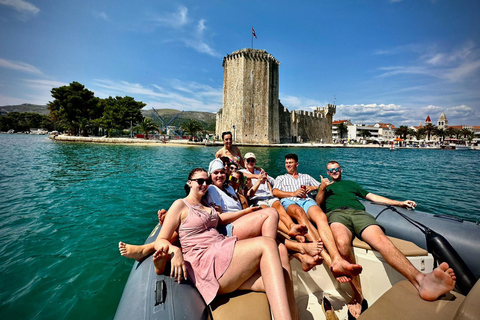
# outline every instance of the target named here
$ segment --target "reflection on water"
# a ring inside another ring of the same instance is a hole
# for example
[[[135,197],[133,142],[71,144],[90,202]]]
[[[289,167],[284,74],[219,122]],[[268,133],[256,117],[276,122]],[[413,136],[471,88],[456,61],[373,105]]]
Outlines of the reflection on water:
[[[195,167],[207,167],[217,148],[210,147],[122,146],[56,143],[41,136],[0,135],[0,229],[0,280],[3,289],[0,293],[0,318],[45,319],[109,319],[113,317],[132,263],[119,256],[116,246],[119,240],[142,243],[156,222],[156,211],[160,208],[168,208],[172,201],[183,196],[183,185],[190,170]],[[258,163],[272,176],[284,173],[284,155],[293,151],[300,156],[300,172],[309,174],[318,179],[320,174],[324,174],[326,161],[338,160],[344,168],[344,178],[358,181],[369,191],[397,199],[413,199],[419,203],[419,210],[435,213],[445,213],[480,220],[479,179],[479,152],[471,151],[464,152],[437,150],[403,150],[396,152],[374,149],[241,148],[242,152],[252,151],[256,154]]]

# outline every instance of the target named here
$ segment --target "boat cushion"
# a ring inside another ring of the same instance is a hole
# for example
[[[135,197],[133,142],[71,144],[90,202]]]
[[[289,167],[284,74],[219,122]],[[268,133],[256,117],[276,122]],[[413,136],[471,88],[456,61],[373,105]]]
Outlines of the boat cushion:
[[[246,319],[271,320],[270,310],[267,298],[265,293],[261,292],[240,291],[236,291],[229,294],[217,296],[210,305],[211,310],[212,312],[213,320],[242,320]]]
[[[412,242],[388,236],[387,236],[390,240],[399,250],[403,255],[408,256],[427,256],[428,254],[427,250],[421,248]],[[373,250],[370,245],[363,241],[357,238],[353,239],[353,246],[356,247],[368,250]]]
[[[465,298],[463,295],[455,292],[448,293],[435,301],[427,301],[420,298],[417,290],[408,280],[403,280],[396,284],[384,294],[369,308],[357,319],[360,320],[376,320],[380,319],[399,320],[422,320],[426,319],[445,320],[452,320]],[[469,320],[474,318],[462,318],[462,320]]]
[[[461,305],[458,309],[455,316],[454,320],[475,320],[480,319],[480,281],[479,279],[470,291]]]

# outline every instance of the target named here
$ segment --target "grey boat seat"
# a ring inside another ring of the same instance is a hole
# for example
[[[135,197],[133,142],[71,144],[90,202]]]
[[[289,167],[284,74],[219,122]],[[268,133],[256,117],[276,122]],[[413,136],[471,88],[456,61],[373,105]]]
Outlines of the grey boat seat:
[[[386,236],[399,250],[403,255],[408,256],[428,256],[428,251],[419,247],[412,242],[400,239],[394,237]],[[370,245],[363,241],[357,238],[353,239],[353,247],[369,250],[373,250]]]
[[[476,320],[480,319],[480,280],[478,280],[467,296],[454,292],[448,293],[435,301],[426,301],[419,297],[417,289],[408,281],[404,280],[395,285],[384,294],[369,308],[357,319],[360,320],[376,320],[380,319],[399,320],[423,320],[427,319],[444,320]]]

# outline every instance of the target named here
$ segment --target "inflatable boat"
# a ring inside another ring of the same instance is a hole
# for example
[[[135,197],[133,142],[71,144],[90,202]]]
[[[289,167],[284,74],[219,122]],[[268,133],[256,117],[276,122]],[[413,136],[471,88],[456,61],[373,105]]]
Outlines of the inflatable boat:
[[[363,201],[367,211],[374,216],[385,228],[392,241],[417,269],[425,273],[431,272],[435,267],[437,259],[449,262],[456,269],[456,273],[462,283],[461,288],[457,284],[455,296],[447,302],[440,301],[424,306],[425,301],[419,298],[414,288],[405,278],[386,263],[380,254],[358,239],[354,239],[354,251],[357,263],[363,265],[363,271],[360,276],[364,296],[371,306],[367,312],[359,319],[407,319],[384,315],[379,318],[379,312],[392,304],[392,308],[399,304],[391,301],[390,296],[410,294],[409,299],[418,302],[409,306],[411,312],[416,306],[421,310],[427,307],[433,310],[435,317],[442,314],[442,319],[463,319],[455,316],[455,312],[463,306],[460,302],[480,298],[480,285],[477,280],[480,274],[480,225],[476,223],[383,205]],[[168,276],[168,269],[164,275],[156,275],[151,257],[147,257],[144,261],[134,263],[115,316],[115,320],[132,319],[200,319],[231,320],[252,319],[272,319],[265,293],[239,292],[217,297],[208,307],[194,286],[187,281],[175,282]],[[300,319],[326,319],[322,302],[325,297],[330,303],[335,315],[339,319],[347,319],[347,304],[352,294],[350,284],[339,284],[322,264],[307,272],[303,271],[301,265],[296,259],[291,259],[295,294]],[[147,239],[146,243],[154,241],[160,229],[158,224]],[[472,311],[475,317],[470,319],[480,319],[480,312],[478,308]],[[453,311],[449,313],[442,312],[445,304]],[[439,235],[444,240],[439,241],[435,235]],[[409,315],[408,320],[416,319]],[[426,319],[430,317],[420,317],[417,319]],[[439,308],[436,303],[443,303]]]

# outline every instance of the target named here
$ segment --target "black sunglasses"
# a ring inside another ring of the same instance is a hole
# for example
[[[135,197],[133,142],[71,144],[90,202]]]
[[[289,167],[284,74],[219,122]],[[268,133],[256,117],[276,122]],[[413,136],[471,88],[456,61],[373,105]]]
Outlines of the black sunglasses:
[[[205,182],[208,186],[209,185],[211,184],[211,180],[210,179],[198,178],[196,179],[189,179],[192,181],[196,181],[199,185],[203,185]]]

